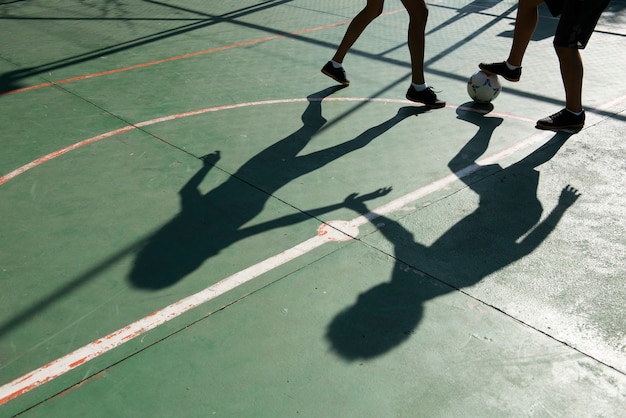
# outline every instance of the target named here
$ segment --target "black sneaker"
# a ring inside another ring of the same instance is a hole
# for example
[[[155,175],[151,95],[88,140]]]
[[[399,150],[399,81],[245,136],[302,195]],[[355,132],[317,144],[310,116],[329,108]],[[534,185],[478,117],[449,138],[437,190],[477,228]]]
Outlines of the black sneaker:
[[[419,92],[411,85],[408,90],[406,94],[406,98],[411,101],[415,102],[419,102],[424,104],[428,107],[433,109],[446,107],[446,102],[439,99],[436,94],[431,87],[428,87],[424,90]]]
[[[490,64],[480,63],[479,68],[484,72],[491,75],[499,75],[509,81],[514,82],[518,82],[521,76],[521,67],[512,70],[507,67],[506,62],[501,62],[497,63],[488,63]]]
[[[346,86],[350,84],[350,81],[346,78],[346,73],[343,67],[337,68],[333,66],[332,62],[328,61],[321,70],[322,73],[333,79],[339,83]]]
[[[535,128],[545,130],[577,132],[583,128],[585,121],[585,113],[577,115],[564,108],[558,112],[545,118],[538,120]]]

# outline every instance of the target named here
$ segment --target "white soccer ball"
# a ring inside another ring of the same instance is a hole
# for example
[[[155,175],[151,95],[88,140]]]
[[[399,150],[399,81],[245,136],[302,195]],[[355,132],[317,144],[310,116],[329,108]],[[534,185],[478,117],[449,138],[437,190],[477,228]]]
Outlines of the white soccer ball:
[[[467,85],[468,95],[475,101],[481,103],[488,103],[494,100],[498,96],[502,89],[500,82],[497,75],[490,75],[480,71],[478,71],[469,78]]]

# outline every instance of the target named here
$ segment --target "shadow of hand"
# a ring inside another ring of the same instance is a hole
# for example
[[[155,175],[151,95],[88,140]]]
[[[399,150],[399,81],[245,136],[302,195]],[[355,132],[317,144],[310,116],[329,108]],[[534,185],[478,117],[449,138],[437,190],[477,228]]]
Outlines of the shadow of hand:
[[[562,206],[568,207],[574,204],[581,195],[577,189],[569,185],[567,185],[562,191],[559,200],[559,205]]]
[[[392,191],[392,187],[386,187],[384,188],[380,188],[370,193],[361,196],[357,193],[353,193],[346,197],[344,201],[344,205],[348,208],[352,209],[360,213],[367,212],[368,210],[365,204],[366,201],[371,200],[384,196],[388,194]]]
[[[208,154],[205,155],[199,158],[203,161],[204,165],[213,165],[219,161],[221,157],[221,154],[219,150],[216,150],[215,152]]]

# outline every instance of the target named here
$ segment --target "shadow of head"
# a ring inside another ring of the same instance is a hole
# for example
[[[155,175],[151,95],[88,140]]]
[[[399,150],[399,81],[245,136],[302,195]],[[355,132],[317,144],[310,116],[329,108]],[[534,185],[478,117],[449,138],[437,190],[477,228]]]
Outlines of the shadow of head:
[[[137,255],[128,277],[133,286],[141,289],[152,290],[159,290],[175,284],[199,268],[206,259],[219,250],[208,240],[199,239],[198,235],[190,235],[184,236],[174,233],[167,233],[167,228],[149,240]]]
[[[137,259],[128,277],[133,286],[137,288],[149,290],[159,290],[170,286],[176,283],[195,270],[198,266],[185,263],[178,257],[166,257],[156,261],[145,256]]]
[[[402,270],[397,267],[391,282],[381,284],[359,295],[355,303],[336,315],[327,328],[326,337],[331,346],[332,351],[344,359],[351,361],[370,359],[384,354],[395,348],[411,337],[421,320],[424,301],[433,298],[437,290],[432,286],[428,285],[407,269]]]

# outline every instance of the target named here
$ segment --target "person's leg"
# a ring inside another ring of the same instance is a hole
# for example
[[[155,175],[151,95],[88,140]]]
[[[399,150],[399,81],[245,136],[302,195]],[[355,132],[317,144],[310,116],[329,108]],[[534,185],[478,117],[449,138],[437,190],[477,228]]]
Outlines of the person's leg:
[[[566,108],[537,122],[537,127],[541,129],[550,129],[555,130],[566,129],[576,131],[583,128],[585,121],[585,113],[582,105],[583,63],[579,50],[585,48],[602,13],[609,4],[609,0],[565,0],[554,40],[554,44],[560,65],[560,70],[565,91],[566,101]]]
[[[566,107],[553,115],[548,116],[537,121],[536,127],[539,129],[554,130],[554,131],[565,130],[573,133],[579,131],[584,127],[585,119],[585,113],[582,104],[583,63],[578,48],[574,47],[561,46],[555,45],[555,49],[559,59],[561,76],[565,90],[566,100]]]
[[[351,84],[342,65],[345,56],[365,29],[372,21],[382,13],[384,0],[368,0],[364,9],[356,15],[349,25],[347,30],[342,40],[331,61],[327,62],[321,71],[324,74],[345,86]]]
[[[428,16],[428,9],[424,0],[401,0],[408,13],[410,18],[408,30],[408,45],[410,53],[412,73],[412,82],[416,84],[425,84],[424,69],[425,30]]]
[[[381,14],[383,10],[384,0],[367,0],[367,3],[364,9],[358,13],[349,25],[347,30],[332,60],[338,63],[342,63],[347,53],[368,25],[377,17]]]
[[[480,63],[479,68],[486,73],[491,74],[499,75],[510,81],[515,82],[519,81],[521,74],[521,64],[528,45],[537,25],[538,19],[538,6],[545,0],[519,0],[513,39],[509,55],[506,61],[493,63]],[[557,1],[551,1],[550,4],[555,9]]]
[[[609,0],[579,0],[575,1],[567,0],[564,5],[554,40],[554,45],[560,64],[560,69],[566,97],[566,109],[577,113],[583,111],[582,104],[583,64],[579,50],[585,48],[603,11],[609,5]]]
[[[446,102],[439,99],[433,89],[425,83],[424,68],[425,31],[428,15],[428,9],[425,0],[401,0],[409,15],[408,40],[408,45],[410,53],[411,64],[412,82],[406,94],[406,98],[411,101],[423,103],[429,108],[434,109],[445,107]]]
[[[572,47],[559,46],[555,45],[555,49],[559,58],[561,74],[566,96],[566,107],[558,112],[545,118],[538,120],[536,127],[540,129],[555,130],[566,130],[570,132],[576,132],[583,128],[585,121],[585,113],[582,106],[583,63],[578,48]]]
[[[538,6],[545,0],[520,0],[518,6],[517,14],[515,24],[513,41],[507,62],[514,66],[521,66],[524,55],[531,38],[537,25],[538,19]]]
[[[583,63],[578,49],[574,48],[555,46],[556,51],[559,59],[562,78],[565,90],[566,100],[566,108],[571,111],[577,113],[582,111],[582,94],[583,72]]]

